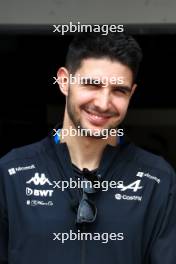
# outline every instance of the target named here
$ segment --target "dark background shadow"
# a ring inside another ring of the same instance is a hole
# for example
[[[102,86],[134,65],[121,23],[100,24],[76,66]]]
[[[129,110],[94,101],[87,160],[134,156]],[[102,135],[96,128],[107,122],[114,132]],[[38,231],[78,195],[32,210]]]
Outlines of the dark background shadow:
[[[61,94],[56,84],[52,84],[58,68],[63,65],[68,45],[73,36],[69,35],[65,36],[56,35],[45,32],[32,32],[28,33],[17,31],[9,32],[7,29],[0,32],[0,71],[1,75],[0,94],[0,157],[10,150],[10,149],[34,142],[41,139],[47,135],[52,127],[62,118],[65,100]],[[162,155],[176,167],[175,149],[176,145],[175,135],[176,129],[176,112],[175,79],[176,73],[175,69],[176,55],[176,34],[168,34],[167,32],[155,34],[146,31],[141,33],[136,31],[134,35],[140,44],[144,53],[144,57],[138,79],[138,89],[132,100],[128,116],[125,122],[125,132],[139,145],[157,154]],[[163,117],[163,111],[167,114]],[[145,109],[145,115],[142,114]],[[155,115],[154,119],[151,118]]]

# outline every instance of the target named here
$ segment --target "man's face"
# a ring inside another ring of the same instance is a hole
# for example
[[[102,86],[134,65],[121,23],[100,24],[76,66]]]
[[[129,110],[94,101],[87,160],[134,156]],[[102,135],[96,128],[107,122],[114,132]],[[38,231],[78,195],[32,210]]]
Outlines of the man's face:
[[[85,78],[89,77],[90,81],[86,84],[86,82],[73,84],[68,85],[67,94],[66,105],[66,109],[68,117],[73,125],[76,127],[80,126],[81,128],[90,129],[92,132],[96,130],[102,131],[102,129],[107,129],[116,128],[121,123],[125,116],[127,111],[128,106],[131,96],[135,89],[136,85],[133,85],[133,80],[132,71],[127,67],[116,61],[112,61],[106,58],[96,59],[92,58],[88,58],[83,60],[80,68],[76,72],[74,76],[78,78],[76,79]],[[101,84],[92,84],[93,80]],[[105,84],[104,80],[108,80]],[[103,83],[100,83],[101,79]]]

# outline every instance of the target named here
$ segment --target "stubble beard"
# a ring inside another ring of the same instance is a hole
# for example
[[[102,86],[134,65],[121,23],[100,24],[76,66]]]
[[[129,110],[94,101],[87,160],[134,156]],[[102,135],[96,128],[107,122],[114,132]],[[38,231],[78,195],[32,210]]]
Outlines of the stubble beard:
[[[101,132],[100,130],[99,135],[100,136],[94,135],[92,135],[94,134],[89,131],[91,130],[87,128],[87,131],[85,131],[86,129],[81,123],[81,122],[77,116],[76,110],[72,101],[72,97],[70,89],[70,87],[69,87],[67,99],[67,110],[68,116],[73,124],[76,130],[77,129],[82,130],[82,135],[85,136],[91,137],[99,139],[103,138],[104,136]],[[113,126],[111,126],[108,128],[105,129],[108,130],[108,134],[111,129],[117,129],[118,124],[117,126],[117,124]]]

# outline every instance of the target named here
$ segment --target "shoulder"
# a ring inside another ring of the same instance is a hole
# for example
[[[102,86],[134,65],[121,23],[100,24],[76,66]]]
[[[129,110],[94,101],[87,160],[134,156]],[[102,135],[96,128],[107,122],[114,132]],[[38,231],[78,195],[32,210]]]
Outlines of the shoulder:
[[[45,138],[37,142],[27,145],[17,148],[13,149],[3,156],[0,160],[0,167],[2,167],[4,165],[14,162],[22,160],[33,159],[34,159],[48,148],[50,147],[48,137]]]
[[[152,153],[146,150],[139,147],[132,143],[131,146],[133,155],[131,156],[131,160],[137,167],[142,169],[146,171],[150,171],[151,172],[156,173],[162,176],[162,178],[169,178],[172,182],[176,183],[176,176],[175,172],[173,168],[163,157]]]

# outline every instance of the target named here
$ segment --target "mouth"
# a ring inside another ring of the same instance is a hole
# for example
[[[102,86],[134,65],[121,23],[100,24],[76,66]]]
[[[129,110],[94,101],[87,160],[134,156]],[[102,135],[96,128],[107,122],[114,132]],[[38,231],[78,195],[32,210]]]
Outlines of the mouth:
[[[109,115],[94,113],[87,110],[83,110],[86,117],[92,125],[101,126],[105,124],[109,120],[111,116]]]

